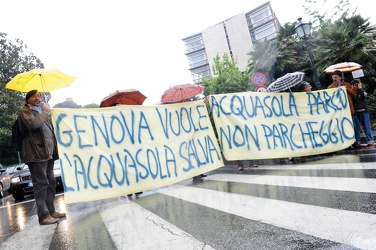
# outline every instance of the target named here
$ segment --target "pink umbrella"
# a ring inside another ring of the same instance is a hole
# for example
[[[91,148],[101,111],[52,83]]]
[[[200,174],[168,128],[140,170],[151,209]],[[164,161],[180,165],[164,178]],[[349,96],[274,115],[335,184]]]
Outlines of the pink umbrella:
[[[166,90],[163,94],[161,98],[161,102],[164,103],[171,103],[182,102],[186,100],[202,93],[205,87],[201,85],[188,83],[189,84],[186,84],[176,85]]]

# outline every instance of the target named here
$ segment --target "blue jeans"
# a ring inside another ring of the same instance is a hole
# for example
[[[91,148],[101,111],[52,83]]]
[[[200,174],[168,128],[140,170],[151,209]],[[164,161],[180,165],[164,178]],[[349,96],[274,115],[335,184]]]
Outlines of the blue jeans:
[[[30,171],[33,185],[34,193],[34,198],[35,198],[38,217],[40,222],[51,215],[55,210],[54,201],[56,192],[55,188],[56,184],[55,185],[54,168],[54,160],[53,159],[43,162],[31,162],[27,163]]]
[[[362,126],[364,130],[366,137],[367,142],[374,141],[374,136],[372,135],[372,131],[371,126],[369,112],[365,112],[367,113],[360,113],[356,114],[356,116],[359,122]]]
[[[357,143],[360,143],[361,142],[360,137],[360,126],[359,119],[358,119],[356,114],[352,114],[352,118],[354,127],[355,137]]]

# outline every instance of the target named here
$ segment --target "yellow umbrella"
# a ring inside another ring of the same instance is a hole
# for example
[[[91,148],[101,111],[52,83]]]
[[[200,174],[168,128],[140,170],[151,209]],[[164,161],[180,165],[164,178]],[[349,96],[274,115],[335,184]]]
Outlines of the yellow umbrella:
[[[51,92],[51,91],[70,86],[76,77],[71,76],[67,75],[56,69],[41,69],[37,68],[30,71],[18,74],[9,82],[6,84],[5,88],[21,92],[28,92],[35,89],[39,92]]]

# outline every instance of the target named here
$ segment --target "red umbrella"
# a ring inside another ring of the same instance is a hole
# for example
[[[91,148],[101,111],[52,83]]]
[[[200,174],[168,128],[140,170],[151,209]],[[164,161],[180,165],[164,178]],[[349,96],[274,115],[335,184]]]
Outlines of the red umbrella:
[[[101,102],[100,107],[107,107],[116,106],[117,104],[132,105],[142,105],[144,101],[147,97],[143,95],[140,91],[133,89],[129,89],[125,90],[118,90],[115,92],[104,98]]]
[[[203,92],[204,88],[202,85],[187,83],[189,84],[186,84],[176,85],[166,90],[163,94],[161,98],[161,102],[164,103],[170,103],[181,102],[200,94]]]

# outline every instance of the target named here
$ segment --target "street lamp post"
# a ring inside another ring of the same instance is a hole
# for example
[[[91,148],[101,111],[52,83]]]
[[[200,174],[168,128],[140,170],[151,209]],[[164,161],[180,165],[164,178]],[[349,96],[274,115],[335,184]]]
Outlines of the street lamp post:
[[[305,43],[308,51],[311,67],[314,75],[315,81],[316,89],[321,89],[321,85],[318,78],[313,57],[311,50],[310,43],[309,39],[311,34],[311,23],[309,22],[304,22],[303,23],[302,18],[298,18],[298,21],[295,26],[294,29],[297,34],[300,38],[300,39],[304,40]]]

